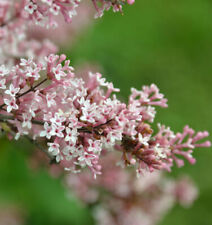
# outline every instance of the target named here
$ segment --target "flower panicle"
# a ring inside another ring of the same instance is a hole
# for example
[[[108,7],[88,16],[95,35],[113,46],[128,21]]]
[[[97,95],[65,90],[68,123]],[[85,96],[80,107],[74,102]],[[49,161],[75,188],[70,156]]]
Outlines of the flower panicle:
[[[179,166],[183,166],[183,160],[178,157],[183,157],[193,164],[195,160],[192,155],[194,148],[199,147],[210,147],[210,142],[208,141],[201,143],[202,139],[208,136],[208,132],[198,132],[196,135],[193,130],[186,125],[182,133],[174,134],[170,129],[162,125],[158,125],[159,130],[156,135],[151,125],[154,121],[156,110],[156,106],[167,107],[167,100],[155,84],[148,86],[144,86],[141,91],[132,88],[128,103],[121,102],[117,97],[115,93],[120,91],[98,73],[89,72],[87,81],[75,75],[74,69],[64,54],[60,55],[51,54],[40,62],[36,62],[31,58],[27,59],[21,58],[19,63],[15,66],[9,68],[5,65],[0,66],[0,89],[1,93],[0,104],[0,120],[8,125],[16,140],[21,136],[28,136],[34,140],[43,143],[48,149],[48,154],[55,159],[57,163],[61,163],[66,169],[77,173],[81,168],[88,167],[95,176],[101,173],[101,166],[99,160],[104,149],[110,150],[113,149],[122,153],[121,161],[123,166],[134,166],[139,174],[146,170],[152,171],[165,169],[170,170],[174,162]]]

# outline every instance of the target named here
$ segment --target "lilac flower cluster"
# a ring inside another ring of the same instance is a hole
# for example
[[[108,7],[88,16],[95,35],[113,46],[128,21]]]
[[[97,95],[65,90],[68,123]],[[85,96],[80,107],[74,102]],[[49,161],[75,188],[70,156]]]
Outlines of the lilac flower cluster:
[[[76,9],[78,6],[80,2],[80,0],[27,0],[27,1],[24,8],[27,13],[27,17],[34,21],[35,23],[42,26],[53,27],[57,26],[57,22],[56,24],[55,21],[54,16],[58,16],[60,12],[62,14],[66,22],[68,22],[68,23],[72,21],[72,17],[76,15],[77,14]]]
[[[46,39],[49,33],[42,33],[42,37],[35,37],[38,30],[34,29],[35,25],[41,25],[44,29],[58,26],[59,13],[69,23],[75,14],[80,2],[79,0],[0,0],[0,123],[1,130],[11,139],[18,139],[22,136],[30,140],[50,158],[55,167],[62,167],[71,172],[66,176],[66,183],[84,203],[94,205],[101,203],[95,211],[95,217],[98,225],[113,225],[138,224],[153,225],[176,201],[186,206],[192,203],[198,193],[188,178],[175,181],[164,178],[161,171],[166,170],[170,172],[175,162],[179,168],[184,165],[184,158],[192,165],[196,161],[192,154],[194,149],[200,147],[209,147],[212,143],[202,140],[208,137],[208,132],[196,132],[186,125],[181,133],[175,133],[168,127],[158,124],[158,129],[153,130],[156,111],[156,107],[167,107],[167,100],[155,84],[144,86],[139,90],[132,87],[128,102],[124,103],[118,99],[116,93],[120,91],[98,73],[87,72],[87,77],[76,76],[74,69],[64,55],[56,55],[57,48],[53,43]],[[133,4],[135,0],[91,0],[97,11],[98,17],[103,15],[104,10],[111,9],[122,12],[123,4]],[[96,179],[90,179],[91,173],[93,177],[103,174]],[[136,169],[124,170],[120,167],[128,167]],[[72,173],[78,173],[84,168],[84,172],[76,175]],[[135,170],[139,178],[135,180]],[[152,174],[146,173],[155,171],[159,170]]]
[[[28,38],[27,32],[25,28],[21,27],[16,27],[15,23],[14,26],[8,26],[1,28],[0,29],[0,43],[1,47],[0,52],[0,65],[4,64],[5,65],[9,67],[11,67],[15,65],[20,62],[20,58],[32,58],[37,62],[43,62],[44,57],[52,53],[56,53],[58,50],[57,46],[55,46],[52,42],[47,39],[40,41],[37,40],[32,38]]]
[[[57,25],[55,18],[57,15],[62,14],[66,22],[71,22],[73,16],[77,14],[76,9],[78,6],[80,1],[76,0],[10,0],[12,1],[1,0],[0,5],[1,13],[0,18],[0,22],[1,26],[5,26],[11,23],[22,23],[22,24],[31,22],[41,26],[45,26],[47,28],[52,27],[56,27]]]
[[[56,53],[58,49],[50,40],[45,37],[45,33],[53,36],[47,28],[55,28],[59,25],[61,35],[60,39],[64,40],[67,35],[67,27],[63,28],[65,26],[60,22],[62,21],[61,16],[65,19],[66,22],[71,22],[73,16],[77,14],[76,9],[79,6],[80,0],[13,0],[9,1],[5,0],[0,0],[0,43],[1,47],[0,52],[0,64],[4,64],[12,66],[20,62],[20,58],[27,58],[32,57],[37,62],[43,60],[45,56]],[[87,21],[91,10],[89,9],[88,5],[80,4],[79,10],[80,16],[75,19],[74,28],[75,31]],[[112,5],[116,5],[119,3],[112,1]],[[40,34],[39,39],[35,34]],[[98,8],[98,12],[103,9]],[[29,29],[33,27],[33,32]],[[99,4],[93,2],[96,6]],[[40,41],[41,36],[44,38]],[[110,4],[109,0],[106,4]],[[42,35],[39,33],[42,32]]]
[[[82,0],[13,0],[9,1],[5,0],[0,0],[0,25],[4,26],[16,20],[16,23],[27,23],[31,22],[44,27],[48,28],[53,27],[57,27],[58,25],[55,18],[61,14],[66,22],[69,23],[72,21],[73,16],[77,15],[77,9],[81,1]],[[102,16],[104,10],[108,10],[112,7],[114,11],[118,11],[122,12],[122,5],[127,4],[133,4],[135,0],[91,0],[97,11],[98,16]]]
[[[123,170],[119,167],[115,165],[117,158],[117,154],[109,154],[105,152],[101,162],[103,166],[102,176],[100,176],[95,180],[91,178],[88,171],[77,175],[69,173],[66,177],[66,183],[73,194],[73,191],[85,205],[90,205],[97,225],[126,225],[130,224],[137,225],[153,225],[157,224],[175,203],[180,203],[182,206],[187,207],[191,205],[198,195],[197,190],[189,178],[183,176],[175,180],[169,178],[165,178],[163,172],[146,173],[138,179],[135,178],[134,171],[130,170]]]
[[[121,164],[124,166],[135,166],[139,175],[145,170],[153,171],[155,169],[165,169],[170,170],[175,160],[180,167],[184,163],[178,156],[186,158],[190,163],[194,163],[194,159],[192,156],[192,150],[196,147],[209,147],[211,142],[207,141],[199,144],[198,141],[208,136],[208,132],[199,132],[195,135],[193,130],[186,126],[182,134],[178,133],[176,135],[168,128],[159,125],[159,132],[153,135],[153,131],[150,125],[154,120],[156,111],[154,106],[167,107],[167,101],[154,84],[150,86],[144,86],[140,92],[132,87],[128,105],[117,99],[115,93],[120,90],[114,87],[112,83],[105,80],[100,73],[88,73],[89,78],[86,83],[82,79],[75,76],[73,67],[70,66],[70,61],[66,59],[65,55],[56,55],[52,54],[45,58],[45,63],[37,63],[30,59],[20,59],[20,63],[8,69],[4,64],[0,68],[0,90],[1,88],[0,108],[2,112],[0,116],[1,121],[5,121],[17,140],[22,135],[28,135],[34,140],[40,140],[42,136],[48,147],[48,154],[58,162],[62,162],[66,169],[76,173],[80,171],[80,168],[89,167],[94,176],[101,173],[101,165],[99,161],[102,149],[115,149],[121,152],[122,156]]]
[[[76,14],[81,0],[0,0],[0,124],[1,131],[11,139],[18,139],[22,136],[27,138],[46,154],[54,165],[49,167],[63,168],[72,172],[65,177],[66,183],[75,194],[86,204],[94,206],[95,218],[98,225],[118,225],[133,224],[154,225],[176,201],[187,207],[196,197],[197,191],[190,180],[186,178],[174,181],[163,177],[162,170],[170,171],[175,162],[179,168],[184,165],[184,158],[192,165],[196,161],[192,154],[194,149],[200,147],[209,147],[212,143],[202,140],[208,136],[208,132],[196,132],[187,126],[185,126],[182,133],[175,133],[168,128],[158,123],[158,129],[153,131],[153,125],[156,113],[156,107],[167,107],[167,100],[159,91],[156,85],[144,86],[140,90],[132,89],[127,103],[121,102],[115,94],[120,91],[98,73],[87,72],[87,77],[76,76],[73,68],[65,55],[56,55],[57,47],[45,37],[51,33],[42,33],[42,37],[35,36],[39,24],[43,29],[57,27],[61,15],[69,23]],[[91,0],[97,11],[96,17],[102,16],[105,10],[121,11],[124,4],[133,4],[135,0]],[[121,167],[136,168],[123,170]],[[101,174],[97,179],[91,179],[91,173],[94,178]],[[84,168],[83,173],[75,175]],[[139,178],[135,179],[135,170]],[[60,32],[62,37],[64,32]]]

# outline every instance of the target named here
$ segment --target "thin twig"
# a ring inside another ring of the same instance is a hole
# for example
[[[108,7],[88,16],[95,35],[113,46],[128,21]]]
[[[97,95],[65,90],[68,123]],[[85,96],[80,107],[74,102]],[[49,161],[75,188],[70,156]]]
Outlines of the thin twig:
[[[43,83],[49,79],[46,78],[43,80],[33,87],[32,87],[26,91],[16,96],[16,99],[18,99],[23,96],[27,94],[28,94],[28,93],[33,91],[34,92],[36,88],[43,84]],[[3,110],[3,107],[7,104],[3,103],[4,104],[0,105],[0,110]]]
[[[20,122],[24,122],[22,121],[18,118],[15,117],[11,115],[8,115],[0,114],[0,121],[5,122],[7,122],[7,120],[15,120],[16,119],[20,121]],[[45,122],[43,121],[33,119],[30,121],[34,124],[40,125],[44,125]]]
[[[51,162],[55,161],[55,157],[49,153],[46,149],[47,148],[45,148],[41,145],[35,140],[30,137],[27,135],[24,136],[24,137],[37,147],[43,152],[50,158]]]

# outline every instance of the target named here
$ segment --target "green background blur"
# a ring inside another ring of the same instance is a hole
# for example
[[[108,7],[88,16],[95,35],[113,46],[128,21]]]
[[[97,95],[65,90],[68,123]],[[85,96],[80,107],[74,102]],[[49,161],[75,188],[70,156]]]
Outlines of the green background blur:
[[[156,121],[168,125],[175,131],[181,131],[185,123],[197,130],[208,130],[212,135],[212,12],[212,0],[136,0],[136,5],[124,7],[124,16],[110,12],[105,14],[103,18],[94,21],[92,25],[82,32],[73,46],[62,50],[71,58],[73,64],[76,68],[86,63],[101,65],[101,72],[121,90],[121,96],[126,99],[132,86],[139,89],[143,85],[154,83],[158,85],[161,91],[168,98],[169,108],[157,111]],[[27,158],[33,146],[22,141],[13,143],[1,138],[0,143],[0,208],[14,203],[25,209],[26,225],[88,225],[93,224],[89,209],[83,208],[74,198],[68,199],[65,189],[61,183],[61,179],[54,179],[49,176],[46,168],[41,168],[37,171],[30,169],[27,163]],[[197,160],[196,166],[187,165],[181,169],[174,169],[172,176],[177,176],[185,173],[193,178],[200,191],[199,198],[190,209],[184,209],[177,205],[161,222],[160,225],[212,225],[212,149],[197,149],[195,153]]]

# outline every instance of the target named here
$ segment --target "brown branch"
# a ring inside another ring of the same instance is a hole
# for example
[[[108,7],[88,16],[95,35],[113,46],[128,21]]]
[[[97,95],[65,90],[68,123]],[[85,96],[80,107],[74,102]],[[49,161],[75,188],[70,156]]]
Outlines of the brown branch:
[[[39,149],[46,154],[51,161],[50,163],[55,163],[56,161],[54,156],[49,153],[46,149],[35,140],[30,137],[26,135],[24,137],[37,147]]]

